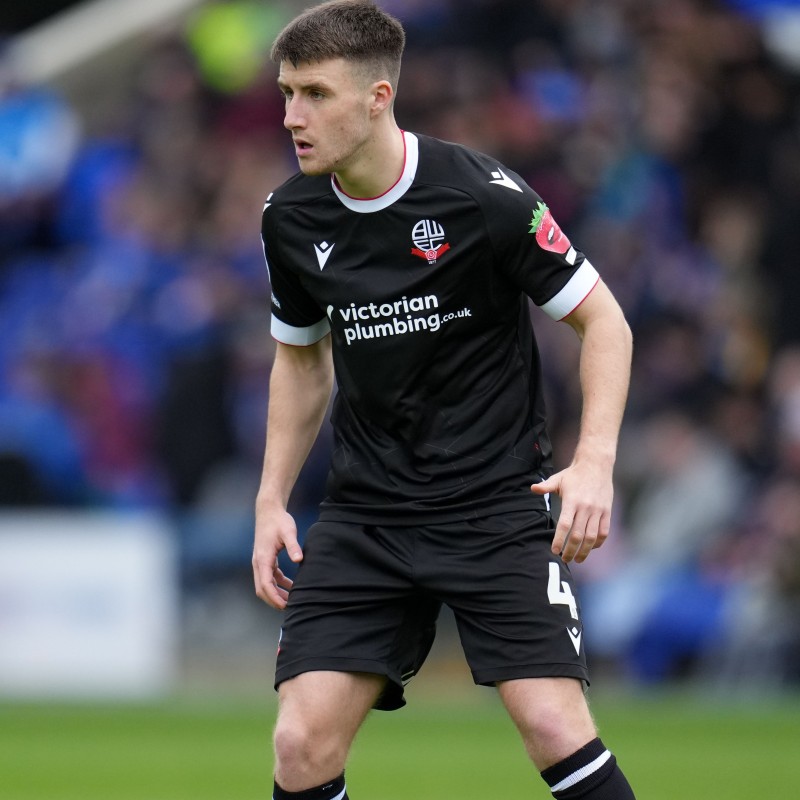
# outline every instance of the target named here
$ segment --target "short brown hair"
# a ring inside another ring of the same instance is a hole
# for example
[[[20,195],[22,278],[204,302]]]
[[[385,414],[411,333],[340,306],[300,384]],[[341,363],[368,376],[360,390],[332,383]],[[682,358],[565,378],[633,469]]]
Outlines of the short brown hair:
[[[271,58],[277,62],[287,61],[296,67],[301,62],[310,62],[341,58],[368,68],[372,77],[385,78],[397,89],[401,60],[405,42],[405,33],[399,20],[381,9],[373,2],[362,0],[330,0],[306,10],[287,25],[276,38],[271,51]]]

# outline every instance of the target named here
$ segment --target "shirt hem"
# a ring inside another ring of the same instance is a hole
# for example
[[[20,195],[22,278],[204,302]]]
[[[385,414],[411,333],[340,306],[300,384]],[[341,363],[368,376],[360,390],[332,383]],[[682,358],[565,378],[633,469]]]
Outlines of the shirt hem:
[[[483,502],[433,508],[409,504],[387,505],[378,507],[337,503],[326,501],[321,505],[319,517],[320,521],[378,524],[384,526],[417,524],[426,525],[480,519],[506,513],[522,511],[547,513],[548,510],[543,498],[530,494],[526,495],[499,497],[492,497]]]

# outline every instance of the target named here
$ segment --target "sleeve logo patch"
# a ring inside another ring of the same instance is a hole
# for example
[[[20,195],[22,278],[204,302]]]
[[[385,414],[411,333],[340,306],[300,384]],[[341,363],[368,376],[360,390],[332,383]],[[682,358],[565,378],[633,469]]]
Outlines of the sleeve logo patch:
[[[544,250],[561,254],[567,253],[571,246],[570,242],[553,218],[549,208],[543,202],[539,202],[533,213],[529,233],[535,235],[537,243]]]

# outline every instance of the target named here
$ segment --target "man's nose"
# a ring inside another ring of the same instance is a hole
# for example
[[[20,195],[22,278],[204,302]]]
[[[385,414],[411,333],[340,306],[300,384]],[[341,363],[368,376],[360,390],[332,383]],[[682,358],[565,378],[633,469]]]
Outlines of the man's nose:
[[[305,127],[305,119],[295,98],[291,98],[286,104],[284,118],[284,127],[289,130],[292,130]]]

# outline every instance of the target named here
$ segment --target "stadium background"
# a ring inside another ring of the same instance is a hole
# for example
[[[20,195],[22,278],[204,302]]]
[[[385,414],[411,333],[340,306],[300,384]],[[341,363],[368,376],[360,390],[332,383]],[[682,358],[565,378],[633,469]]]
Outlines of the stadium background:
[[[110,734],[108,701],[136,701],[119,709],[119,729],[148,738],[170,718],[192,764],[191,731],[226,730],[241,759],[220,765],[220,788],[254,745],[265,751],[278,618],[253,597],[249,569],[253,501],[260,470],[272,345],[268,332],[268,282],[257,232],[264,197],[296,168],[266,52],[274,33],[306,2],[96,0],[85,4],[40,0],[0,10],[0,720],[8,775],[17,775],[17,798],[88,796],[86,783],[49,763],[54,785],[43,784],[42,754],[60,726],[68,739],[127,750]],[[800,675],[800,3],[738,0],[386,0],[381,4],[402,19],[410,36],[396,112],[401,126],[468,144],[502,158],[543,195],[571,239],[588,253],[623,304],[636,338],[632,392],[617,465],[617,505],[613,539],[576,571],[586,606],[587,648],[599,684],[613,694],[599,706],[641,759],[651,758],[652,797],[713,739],[727,745],[698,775],[731,770],[758,756],[771,770],[777,797],[799,777],[781,748],[759,751],[770,731],[794,752],[800,744],[797,695]],[[447,616],[430,664],[412,690],[436,712],[421,725],[472,713],[486,730],[498,723],[484,690],[471,690]],[[577,347],[568,329],[539,324],[557,453],[570,453],[578,411]],[[323,487],[328,439],[323,434],[291,500],[302,529]],[[657,764],[646,747],[656,732],[674,731],[672,758]],[[188,797],[179,778],[174,793],[117,788],[104,796]],[[193,796],[227,796],[210,778]],[[474,774],[459,796],[480,796]],[[250,765],[249,779],[268,776],[268,767]]]

